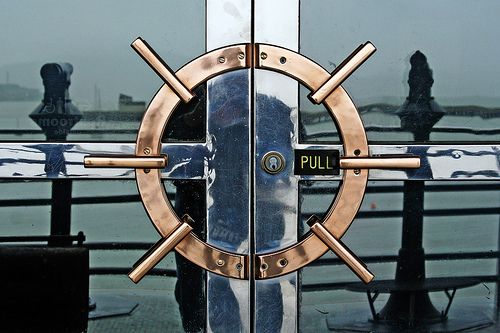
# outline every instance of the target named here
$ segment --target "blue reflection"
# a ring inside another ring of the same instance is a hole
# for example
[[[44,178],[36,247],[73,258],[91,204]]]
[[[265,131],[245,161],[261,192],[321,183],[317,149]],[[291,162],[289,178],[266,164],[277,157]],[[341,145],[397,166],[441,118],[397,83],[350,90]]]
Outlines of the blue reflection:
[[[45,155],[45,163],[44,170],[48,178],[57,178],[61,175],[66,176],[67,174],[66,162],[64,154],[66,150],[68,150],[74,147],[74,145],[70,145],[54,144],[44,145],[34,145],[29,148],[34,148],[44,153]]]
[[[249,128],[250,124],[249,97],[249,78],[248,71],[237,71],[220,76],[208,86],[208,144],[213,154],[208,161],[209,166],[207,183],[208,235],[207,239],[210,244],[232,252],[249,253],[249,203],[250,145]],[[208,282],[209,326],[215,332],[241,332],[243,325],[239,310],[248,308],[248,301],[243,297],[236,297],[230,279],[210,274]],[[242,285],[246,285],[244,293],[248,292],[248,283],[244,280]]]

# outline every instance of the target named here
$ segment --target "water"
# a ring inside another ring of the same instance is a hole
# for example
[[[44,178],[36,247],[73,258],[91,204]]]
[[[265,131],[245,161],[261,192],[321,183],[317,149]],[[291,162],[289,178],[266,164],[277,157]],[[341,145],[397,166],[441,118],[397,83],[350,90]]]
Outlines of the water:
[[[44,136],[40,134],[4,134],[1,130],[39,130],[38,126],[29,118],[29,114],[40,104],[36,101],[31,102],[0,102],[0,140],[14,141],[19,140],[44,140]],[[94,130],[98,132],[93,134],[69,134],[68,141],[125,141],[134,142],[136,134],[133,132],[139,128],[139,121],[86,121],[85,118],[75,125],[74,130]],[[477,130],[495,130],[500,128],[500,117],[485,119],[478,116],[473,117],[459,116],[444,116],[435,126],[435,128],[457,128]],[[431,134],[431,141],[500,141],[500,134],[471,134],[457,131],[450,133],[435,132]],[[379,112],[367,112],[361,114],[365,127],[390,127],[399,128],[400,120],[396,115]],[[370,131],[367,133],[369,141],[413,141],[411,133],[403,132],[386,132]],[[319,133],[337,133],[336,129],[332,121],[305,125],[307,134],[312,135]],[[318,140],[321,141],[328,140],[338,142],[338,135],[334,134]],[[120,116],[120,111],[109,111],[117,120]],[[327,113],[322,107],[317,107],[313,112]],[[121,130],[129,130],[133,133],[120,133]]]
[[[41,102],[0,102],[0,119],[3,119],[0,123],[0,140],[10,141],[27,140],[35,140],[42,141],[46,138],[42,134],[22,133],[11,134],[13,133],[5,133],[5,130],[41,130],[38,126],[29,116]],[[86,121],[85,117],[71,129],[75,131],[84,130],[91,130],[97,132],[90,134],[84,133],[68,134],[68,141],[108,141],[135,142],[136,133],[139,126],[139,122],[127,121],[105,121],[98,119],[94,121]],[[109,111],[110,115],[113,115],[115,119],[120,119],[120,111]],[[121,133],[122,130],[127,130],[127,133]]]

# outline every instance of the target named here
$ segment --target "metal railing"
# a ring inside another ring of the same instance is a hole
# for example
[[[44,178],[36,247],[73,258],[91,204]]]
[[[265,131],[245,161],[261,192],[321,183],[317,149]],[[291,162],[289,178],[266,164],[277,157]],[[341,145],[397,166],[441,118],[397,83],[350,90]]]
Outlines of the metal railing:
[[[432,129],[431,133],[440,133],[467,134],[480,135],[491,136],[500,134],[500,129],[476,129],[470,128],[448,127],[436,127]],[[365,128],[366,133],[411,133],[407,130],[398,127],[368,126],[367,126]],[[338,137],[338,132],[323,132],[308,134],[305,139],[308,140],[322,139],[327,138]]]
[[[433,127],[430,133],[444,133],[463,134],[467,134],[491,136],[500,134],[500,129],[496,128],[486,129],[479,129],[463,127]],[[92,135],[115,134],[126,134],[137,135],[137,128],[122,129],[116,128],[97,128],[95,129],[72,129],[70,133],[72,135]],[[37,129],[0,129],[0,135],[10,135],[18,137],[29,135],[44,135],[44,131]],[[411,133],[410,131],[397,127],[378,126],[375,125],[371,126],[366,126],[364,130],[368,133],[372,132],[377,133]],[[324,132],[314,133],[306,135],[304,139],[309,140],[327,138],[338,137],[338,132],[327,131],[329,132]],[[137,123],[138,128],[139,123]]]
[[[498,182],[457,184],[429,184],[425,186],[425,192],[496,192],[500,186]],[[500,261],[500,251],[479,251],[477,252],[446,252],[426,254],[425,259],[429,261],[458,260],[487,259]],[[425,210],[424,216],[439,216],[496,215],[500,215],[500,205],[495,207],[473,208],[433,209]],[[87,242],[82,245],[91,251],[142,250],[147,250],[154,244],[147,242]],[[112,196],[86,197],[78,197],[72,198],[72,205],[101,204],[141,202],[140,195],[114,195]],[[0,201],[0,207],[12,207],[43,206],[51,204],[51,199],[6,199]],[[402,216],[402,210],[385,210],[381,211],[359,211],[357,218],[371,219],[380,218],[397,218]],[[337,281],[339,282],[306,284],[302,285],[302,291],[312,291],[341,289],[353,281]],[[131,267],[90,267],[90,275],[126,275]],[[368,187],[366,193],[372,194],[387,193],[402,193],[403,185],[378,185]],[[337,192],[335,187],[304,187],[302,191],[303,196],[320,195],[333,195]],[[395,263],[398,257],[397,255],[380,255],[361,256],[362,260],[367,263]],[[310,267],[337,265],[343,264],[338,258],[323,258],[311,263]],[[158,276],[176,277],[176,269],[167,269],[155,268],[148,274]],[[43,241],[42,237],[18,237],[0,237],[0,242],[15,241]],[[500,275],[480,275],[474,277],[484,282],[500,282]],[[169,199],[174,200],[174,193],[168,193]],[[307,219],[311,214],[303,214],[302,218]]]

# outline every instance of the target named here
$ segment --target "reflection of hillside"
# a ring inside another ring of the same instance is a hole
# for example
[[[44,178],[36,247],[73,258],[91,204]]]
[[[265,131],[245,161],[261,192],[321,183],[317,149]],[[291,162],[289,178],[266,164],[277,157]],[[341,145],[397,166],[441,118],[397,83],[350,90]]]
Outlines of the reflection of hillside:
[[[146,109],[146,103],[143,101],[134,101],[132,97],[124,94],[120,94],[119,97],[118,110],[92,110],[83,112],[83,121],[115,121],[136,122],[141,121],[143,115]],[[98,96],[97,101],[100,97],[100,92]],[[100,100],[98,104],[100,104]]]
[[[466,105],[464,106],[445,106],[446,116],[460,116],[471,117],[478,116],[484,119],[495,118],[500,117],[500,107],[492,108],[482,107],[480,106]],[[382,103],[376,103],[358,107],[359,114],[372,113],[376,112],[381,113],[395,114],[400,109],[400,105],[394,105]],[[326,112],[322,112],[307,110],[302,110],[301,117],[304,123],[308,124],[326,121],[331,118]]]
[[[137,122],[141,121],[144,111],[128,111],[106,110],[100,111],[83,111],[82,114],[83,114],[82,121],[91,121],[122,122]]]
[[[12,84],[6,83],[8,84],[0,84],[0,101],[33,101],[41,99],[41,95],[38,89],[25,88],[16,84]]]

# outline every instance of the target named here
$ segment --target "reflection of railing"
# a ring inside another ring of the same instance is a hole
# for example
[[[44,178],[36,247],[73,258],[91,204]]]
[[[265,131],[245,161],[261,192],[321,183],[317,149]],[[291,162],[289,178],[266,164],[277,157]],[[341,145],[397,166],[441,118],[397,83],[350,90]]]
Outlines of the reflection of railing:
[[[443,209],[439,209],[425,210],[424,215],[429,217],[444,216],[456,216],[479,215],[493,215],[500,214],[500,207],[496,207],[494,208],[465,208]],[[389,210],[385,211],[361,211],[355,216],[358,218],[387,218],[402,217],[403,212],[399,210]],[[306,219],[312,214],[302,214],[302,218]]]
[[[432,129],[431,133],[446,133],[461,134],[484,135],[496,135],[500,134],[500,129],[478,129],[458,127],[436,127]],[[137,135],[137,129],[119,129],[113,128],[105,129],[101,128],[99,129],[74,129],[69,133],[72,135],[92,135],[115,134],[126,134]],[[42,135],[44,134],[42,130],[14,129],[0,129],[0,135],[12,135],[16,136],[33,135]],[[409,131],[396,127],[368,126],[364,128],[366,132],[385,133],[391,132],[392,133],[410,133]],[[304,136],[304,140],[310,140],[335,137],[339,137],[337,132],[320,132],[318,133],[309,134]]]
[[[137,129],[85,129],[77,130],[79,129],[74,129],[69,133],[73,135],[76,134],[84,134],[88,135],[97,134],[137,134]],[[14,135],[18,136],[27,135],[44,135],[44,132],[41,130],[39,130],[13,129],[0,129],[0,135]]]
[[[500,108],[489,108],[471,105],[462,105],[460,106],[444,106],[443,108],[446,112],[446,116],[479,117],[483,119],[500,118]],[[360,114],[365,115],[377,113],[387,116],[397,116],[397,113],[400,109],[401,105],[394,105],[379,103],[367,105],[357,107]],[[311,110],[301,110],[300,117],[305,124],[313,124],[331,120],[328,112],[319,112]]]
[[[432,129],[431,133],[445,133],[462,134],[485,135],[496,135],[500,134],[500,129],[480,129],[480,130],[468,128],[448,127],[436,127]],[[399,133],[410,133],[409,131],[396,127],[368,126],[364,128],[367,133],[373,132],[388,133],[386,132]],[[338,137],[338,132],[318,132],[320,133],[309,134],[304,137],[305,140],[309,140],[320,139],[325,138]]]
[[[497,192],[499,184],[494,183],[450,184],[434,184],[425,186],[425,192]],[[500,259],[500,251],[479,251],[477,252],[449,252],[426,254],[424,259],[432,261],[455,260],[490,259]],[[500,206],[495,207],[473,208],[434,209],[425,210],[424,215],[429,216],[451,216],[484,215],[500,215]],[[147,250],[154,244],[147,242],[89,242],[82,244],[91,251]],[[80,197],[72,198],[72,204],[76,205],[89,204],[106,204],[136,202],[140,202],[140,195],[116,195],[114,196],[92,197]],[[51,205],[51,199],[9,199],[0,201],[0,207],[19,207]],[[353,281],[338,281],[325,283],[303,284],[302,291],[313,291],[341,289]],[[130,267],[90,267],[90,275],[126,275],[130,271]],[[378,218],[401,217],[403,212],[396,210],[384,211],[362,211],[358,212],[358,218]],[[368,186],[366,193],[401,193],[404,186],[397,185]],[[304,196],[317,195],[334,195],[337,190],[333,187],[304,187],[302,191]],[[398,259],[397,255],[371,255],[360,258],[367,263],[393,263]],[[313,267],[343,264],[337,257],[317,260],[309,266]],[[150,271],[149,275],[175,277],[177,272],[173,269],[165,269],[157,268]],[[483,275],[475,276],[467,276],[477,278],[483,282],[500,282],[500,275]],[[174,195],[169,192],[169,198],[173,201]],[[311,214],[307,214],[302,217],[307,218]]]
[[[500,215],[500,206],[497,207],[438,209],[426,209],[422,214],[427,217],[448,216],[471,216]],[[498,191],[498,183],[484,183],[480,184],[434,184],[425,186],[425,192],[480,192],[484,193],[488,191],[494,192]],[[500,258],[500,252],[496,251],[489,251],[487,252],[465,252],[455,253],[451,252],[427,254],[424,257],[426,261],[459,260],[486,259],[496,259]],[[357,214],[357,218],[371,219],[380,218],[401,218],[404,213],[400,210],[384,210],[382,211],[361,211]],[[331,282],[304,285],[303,291],[316,291],[334,289],[343,289],[347,282]],[[367,263],[395,263],[398,259],[398,255],[371,255],[362,257],[363,261]],[[403,186],[369,186],[366,191],[367,194],[398,193],[403,192]],[[310,188],[305,192],[310,195],[331,195],[335,194],[336,188],[332,187],[326,188]],[[309,267],[314,267],[332,265],[339,265],[343,263],[337,258],[323,258],[312,263]],[[500,280],[500,276],[494,275],[486,276],[467,276],[477,278],[483,282],[496,282]],[[311,215],[309,214],[302,214],[301,218],[305,220]]]

